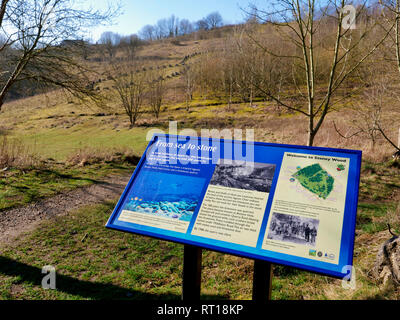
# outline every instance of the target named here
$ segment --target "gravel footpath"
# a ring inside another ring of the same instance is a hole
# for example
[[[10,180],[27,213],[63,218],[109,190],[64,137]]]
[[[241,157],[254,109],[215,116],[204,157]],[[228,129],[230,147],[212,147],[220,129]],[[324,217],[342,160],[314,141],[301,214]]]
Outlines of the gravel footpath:
[[[34,229],[40,221],[56,216],[64,215],[73,210],[75,210],[84,205],[100,203],[106,200],[112,200],[118,198],[122,193],[131,176],[112,175],[114,176],[106,177],[100,182],[89,186],[58,194],[56,196],[50,197],[28,205],[0,212],[0,243],[11,243],[14,238],[23,233]]]

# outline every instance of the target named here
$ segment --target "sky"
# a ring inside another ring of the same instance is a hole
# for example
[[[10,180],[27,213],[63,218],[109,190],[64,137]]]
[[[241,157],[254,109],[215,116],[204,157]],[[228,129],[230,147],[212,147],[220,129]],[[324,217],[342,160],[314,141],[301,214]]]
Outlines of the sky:
[[[100,26],[92,30],[88,37],[94,41],[98,40],[102,32],[107,31],[112,31],[124,35],[136,33],[145,25],[149,24],[153,25],[160,19],[169,17],[173,14],[180,19],[188,19],[191,21],[196,21],[206,16],[211,12],[218,11],[224,19],[224,23],[237,23],[243,21],[244,13],[242,9],[247,9],[250,2],[259,5],[269,0],[178,0],[120,0],[122,7],[122,15],[115,19],[115,23],[110,26]],[[91,0],[93,8],[99,9],[106,8],[108,3],[114,3],[107,0]]]

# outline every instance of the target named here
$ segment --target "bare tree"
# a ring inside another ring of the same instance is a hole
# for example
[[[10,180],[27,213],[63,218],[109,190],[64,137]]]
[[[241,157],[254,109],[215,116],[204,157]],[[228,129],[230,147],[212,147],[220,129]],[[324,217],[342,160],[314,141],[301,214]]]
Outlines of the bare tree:
[[[173,37],[177,35],[177,30],[179,22],[179,19],[177,18],[173,15],[172,15],[165,21],[167,21],[168,37]]]
[[[202,20],[198,20],[195,24],[196,28],[196,30],[200,31],[204,30],[208,30],[209,24],[208,26],[208,22],[204,19],[200,19]]]
[[[142,44],[142,42],[136,34],[132,34],[128,36],[121,37],[119,44],[119,47],[124,51],[126,59],[133,59],[138,49]]]
[[[156,70],[151,72],[149,76],[149,89],[148,93],[149,99],[149,103],[154,116],[158,119],[160,112],[161,114],[162,105],[165,93],[165,85],[164,72],[160,70]]]
[[[235,72],[236,63],[234,55],[232,53],[231,46],[225,45],[224,52],[223,66],[222,81],[225,95],[228,99],[228,110],[231,110],[232,103],[235,92],[236,81]]]
[[[184,67],[183,74],[184,86],[185,90],[186,104],[186,110],[189,111],[190,107],[190,103],[193,99],[193,95],[195,87],[195,72],[192,66],[186,65]]]
[[[90,77],[90,71],[73,51],[73,47],[59,45],[65,39],[83,39],[88,29],[102,23],[110,22],[119,10],[110,8],[104,12],[79,7],[78,2],[67,0],[2,0],[0,8],[0,28],[4,41],[0,47],[1,63],[2,71],[0,75],[0,110],[10,89],[19,81],[34,81],[39,82],[44,86],[56,86],[64,88],[79,98],[96,97]]]
[[[128,59],[126,62],[113,61],[109,70],[109,77],[113,81],[115,89],[117,93],[120,105],[128,116],[129,118],[131,128],[134,126],[141,113],[147,85],[147,74],[145,71],[141,72],[136,71],[141,67],[137,62],[132,59]]]
[[[345,0],[324,2],[319,4],[314,0],[279,0],[274,3],[273,12],[259,9],[251,11],[256,13],[258,18],[268,26],[280,40],[286,50],[274,51],[271,47],[272,41],[263,41],[253,34],[248,33],[249,37],[267,54],[278,58],[281,65],[293,65],[296,69],[296,73],[301,75],[300,80],[305,82],[300,84],[295,76],[292,85],[297,89],[299,98],[294,100],[280,98],[274,90],[258,87],[268,97],[287,109],[303,114],[308,120],[308,134],[307,143],[311,146],[328,113],[332,110],[338,91],[343,85],[376,50],[387,38],[389,32],[385,32],[377,41],[368,37],[377,27],[377,21],[369,17],[357,25],[357,29],[341,28],[345,17],[344,9],[346,5],[351,3]],[[357,7],[356,19],[362,16],[368,16],[367,0]],[[334,38],[328,39],[324,37],[324,26],[335,25],[336,29]],[[323,56],[330,56],[330,62],[324,61]],[[304,101],[304,104],[299,104],[299,100]]]
[[[384,59],[395,63],[397,71],[397,79],[400,74],[400,0],[380,0],[379,3],[383,6],[382,15],[384,19],[382,24],[386,30],[390,33],[390,37],[388,37],[388,41],[385,42],[385,47],[383,51],[383,55]],[[397,156],[400,152],[400,131],[399,131],[397,144],[391,139],[387,133],[387,122],[384,126],[383,119],[388,117],[383,109],[382,101],[378,109],[369,112],[371,118],[372,116],[374,121],[373,129],[379,137],[380,135],[391,145],[395,148]],[[393,83],[393,81],[387,81],[383,86],[380,80],[380,90],[377,95],[381,102],[383,94],[390,97],[396,94],[396,89],[392,88],[388,89],[389,83]],[[387,70],[384,79],[391,73]],[[376,139],[371,142],[374,144]],[[374,81],[376,76],[374,73]],[[390,53],[387,55],[387,50]],[[394,23],[394,30],[392,27]],[[393,50],[393,44],[394,46],[394,53]],[[392,112],[396,110],[391,110]]]
[[[223,25],[223,21],[222,17],[219,12],[212,12],[205,18],[204,19],[206,22],[208,26],[208,29],[214,29]]]
[[[395,52],[395,58],[397,69],[400,75],[400,0],[381,0],[380,2],[386,10],[383,13],[384,20],[386,23],[386,28],[390,28],[393,22],[395,26],[393,32],[393,36],[389,38],[393,41],[389,41],[391,49],[393,43],[394,44]]]
[[[110,31],[106,31],[101,34],[99,41],[99,43],[103,45],[104,50],[108,57],[110,59],[114,57],[116,53],[117,47],[120,43],[121,39],[121,35],[118,34]]]
[[[361,101],[350,107],[353,115],[348,122],[349,129],[355,131],[344,134],[340,131],[335,122],[333,122],[335,129],[342,138],[349,139],[355,136],[360,136],[368,138],[371,143],[371,150],[374,150],[377,142],[383,139],[395,148],[396,151],[400,151],[400,145],[396,144],[387,132],[398,125],[397,120],[400,114],[400,110],[397,110],[391,106],[398,104],[400,98],[396,93],[396,89],[393,83],[393,79],[388,72],[383,71],[382,74],[377,74],[376,70],[370,71],[368,84],[363,92]]]
[[[374,150],[377,142],[381,137],[381,131],[380,131],[382,116],[382,94],[381,90],[384,88],[380,88],[371,92],[364,92],[364,94],[368,100],[364,100],[365,102],[356,105],[351,108],[354,113],[354,115],[350,123],[349,127],[356,131],[354,132],[345,134],[341,133],[334,120],[333,123],[334,127],[336,131],[342,138],[349,139],[355,136],[361,136],[365,137],[369,139],[371,143],[371,150]]]
[[[168,23],[167,19],[160,19],[159,21],[158,19],[156,26],[155,25],[156,31],[156,36],[158,40],[168,37],[169,34]]]
[[[184,35],[189,34],[193,32],[193,26],[191,22],[187,19],[181,19],[179,23],[179,33],[180,35]]]
[[[156,37],[156,29],[154,26],[150,25],[145,25],[139,32],[139,34],[142,39],[151,41],[155,39]]]

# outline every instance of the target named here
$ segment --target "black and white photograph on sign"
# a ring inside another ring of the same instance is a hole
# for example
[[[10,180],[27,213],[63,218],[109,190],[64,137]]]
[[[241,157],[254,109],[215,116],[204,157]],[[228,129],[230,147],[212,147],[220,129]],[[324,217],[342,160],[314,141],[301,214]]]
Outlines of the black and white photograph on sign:
[[[319,220],[310,218],[291,215],[274,212],[272,218],[268,234],[268,239],[275,240],[283,241],[306,245],[314,247],[316,242],[317,234],[318,232]]]
[[[261,163],[251,162],[253,163],[243,162],[236,162],[231,160],[227,161],[220,159],[219,163],[216,166],[210,184],[213,185],[228,187],[240,189],[252,190],[262,192],[269,193],[270,191],[275,170],[275,164]]]

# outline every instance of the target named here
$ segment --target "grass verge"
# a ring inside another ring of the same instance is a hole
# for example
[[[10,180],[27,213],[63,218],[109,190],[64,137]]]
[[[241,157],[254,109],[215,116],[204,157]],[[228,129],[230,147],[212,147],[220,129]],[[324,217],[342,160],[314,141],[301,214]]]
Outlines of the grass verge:
[[[49,167],[25,169],[11,168],[8,170],[0,173],[0,212],[18,206],[25,205],[46,197],[52,196],[63,191],[66,191],[100,182],[105,176],[115,174],[128,174],[134,171],[134,166],[125,161],[121,163],[99,163],[81,167],[77,166],[67,167],[58,165],[54,165]]]
[[[22,235],[9,247],[0,247],[0,298],[7,299],[180,299],[183,250],[183,245],[106,229],[104,226],[116,202],[106,202],[102,204],[84,207],[72,213],[43,222],[35,231]],[[286,299],[399,299],[399,292],[380,287],[366,275],[379,246],[384,239],[381,232],[379,240],[376,233],[372,235],[363,231],[361,223],[357,228],[356,246],[354,263],[357,271],[357,288],[353,290],[342,289],[341,281],[299,270],[282,266],[274,266],[274,273],[272,299]],[[202,299],[251,299],[253,260],[203,250]],[[57,290],[44,290],[41,286],[41,268],[46,265],[53,265],[57,271]],[[364,214],[375,214],[375,207],[362,207]]]

